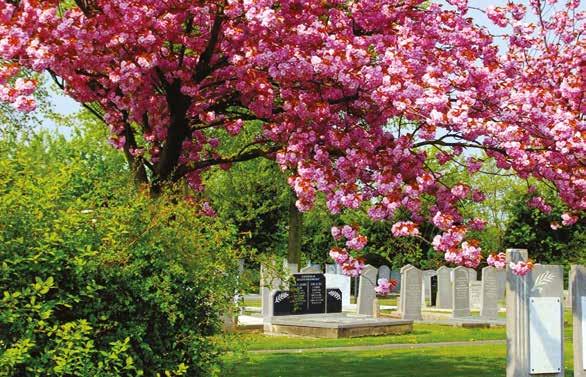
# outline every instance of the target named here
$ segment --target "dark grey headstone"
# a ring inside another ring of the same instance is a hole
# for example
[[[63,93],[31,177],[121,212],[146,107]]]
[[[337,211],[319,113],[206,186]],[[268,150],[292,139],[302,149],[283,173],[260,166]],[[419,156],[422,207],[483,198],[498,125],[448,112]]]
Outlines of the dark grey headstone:
[[[293,307],[293,314],[310,314],[325,313],[326,299],[325,276],[319,273],[314,274],[302,273],[300,274],[294,274],[294,283],[290,289],[291,295],[291,303]]]

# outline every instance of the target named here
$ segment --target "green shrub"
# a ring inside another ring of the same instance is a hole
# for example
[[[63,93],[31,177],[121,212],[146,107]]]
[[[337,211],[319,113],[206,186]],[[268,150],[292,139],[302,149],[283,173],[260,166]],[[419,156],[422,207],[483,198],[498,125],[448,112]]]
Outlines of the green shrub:
[[[94,145],[89,137],[77,135],[70,140],[41,136],[26,140],[0,141],[0,304],[0,376],[163,376],[172,375],[203,376],[217,374],[219,357],[224,350],[211,337],[221,328],[221,317],[235,291],[237,265],[232,247],[235,231],[215,219],[200,216],[194,206],[181,198],[162,196],[155,200],[135,189],[129,182],[124,162],[117,153],[102,145]]]

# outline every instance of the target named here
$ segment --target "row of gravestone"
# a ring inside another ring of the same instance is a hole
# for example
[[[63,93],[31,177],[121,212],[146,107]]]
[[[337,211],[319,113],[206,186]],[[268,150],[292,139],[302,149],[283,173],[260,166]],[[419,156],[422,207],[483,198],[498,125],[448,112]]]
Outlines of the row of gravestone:
[[[401,270],[401,288],[398,309],[403,319],[422,319],[422,300],[425,296],[426,284],[429,288],[430,304],[442,309],[451,309],[453,318],[469,317],[471,313],[471,305],[472,297],[479,297],[480,317],[486,319],[497,319],[499,308],[498,302],[502,299],[503,294],[499,291],[499,280],[505,272],[492,267],[486,267],[482,269],[482,282],[470,282],[471,276],[470,269],[463,267],[457,267],[453,269],[442,267],[434,274],[429,271],[422,271],[411,265],[406,265]],[[476,288],[471,295],[472,287]]]

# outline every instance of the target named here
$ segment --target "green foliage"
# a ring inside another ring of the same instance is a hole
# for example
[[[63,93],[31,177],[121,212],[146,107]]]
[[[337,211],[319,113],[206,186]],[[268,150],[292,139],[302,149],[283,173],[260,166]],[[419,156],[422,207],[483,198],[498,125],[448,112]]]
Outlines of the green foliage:
[[[13,135],[0,140],[0,302],[0,376],[176,376],[203,376],[217,373],[219,356],[224,349],[211,336],[221,328],[221,315],[227,309],[236,288],[236,266],[233,248],[235,231],[218,219],[203,217],[185,200],[168,195],[152,199],[132,186],[124,160],[115,150],[95,140],[104,140],[100,130],[94,127],[77,132],[69,139],[42,134],[24,139]]]

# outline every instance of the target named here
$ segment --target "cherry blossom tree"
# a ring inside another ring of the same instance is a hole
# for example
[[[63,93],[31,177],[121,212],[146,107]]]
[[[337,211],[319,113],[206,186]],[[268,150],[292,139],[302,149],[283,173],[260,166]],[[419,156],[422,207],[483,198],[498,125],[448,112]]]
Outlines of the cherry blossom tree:
[[[464,201],[483,201],[482,192],[461,182],[449,182],[445,166],[466,156],[464,167],[470,174],[481,173],[484,160],[493,158],[500,169],[509,169],[523,179],[531,177],[551,183],[569,208],[568,217],[579,216],[586,208],[585,46],[584,12],[579,10],[580,1],[531,0],[528,5],[513,2],[481,11],[503,32],[497,35],[474,23],[466,0],[449,0],[446,5],[420,0],[226,0],[215,1],[103,0],[0,0],[0,99],[25,112],[34,108],[35,82],[23,78],[22,71],[48,72],[61,89],[110,126],[112,143],[123,150],[137,181],[157,192],[165,185],[185,179],[195,191],[203,191],[202,173],[214,166],[228,167],[234,163],[260,157],[272,158],[292,172],[289,181],[298,196],[297,207],[303,211],[312,207],[318,192],[324,193],[330,212],[366,206],[372,219],[396,221],[399,211],[410,218],[393,226],[394,236],[418,236],[418,225],[427,218],[443,232],[433,240],[433,246],[452,262],[473,267],[479,264],[480,250],[473,240],[465,240],[468,227],[479,226],[478,220],[463,218],[457,206]],[[354,230],[343,249],[336,249],[337,256],[354,253],[346,263],[352,271],[361,267],[355,258],[368,240]],[[220,141],[225,134],[235,137],[254,126],[259,131],[229,154]],[[535,197],[531,205],[547,209],[541,198]]]

